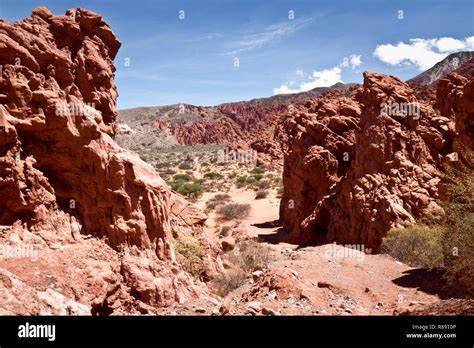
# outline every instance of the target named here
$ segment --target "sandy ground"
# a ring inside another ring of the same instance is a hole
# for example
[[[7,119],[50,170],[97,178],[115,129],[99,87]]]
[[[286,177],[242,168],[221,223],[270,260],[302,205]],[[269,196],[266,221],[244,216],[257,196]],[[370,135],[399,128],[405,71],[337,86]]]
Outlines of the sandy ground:
[[[391,315],[435,302],[441,297],[439,282],[435,275],[411,268],[387,255],[371,255],[339,245],[331,244],[312,247],[300,248],[296,245],[274,242],[266,242],[259,238],[260,242],[269,249],[275,257],[267,268],[274,269],[288,269],[295,275],[296,283],[288,284],[288,287],[296,286],[301,287],[306,295],[301,299],[278,300],[267,294],[253,298],[250,307],[262,306],[277,314],[328,315]],[[234,202],[251,204],[251,211],[247,218],[239,222],[235,230],[249,237],[262,237],[275,235],[281,227],[277,225],[279,206],[279,201],[273,189],[268,198],[256,200],[254,191],[233,187],[228,193]],[[249,307],[249,299],[243,300],[242,296],[252,288],[256,280],[249,279],[248,283],[228,295],[231,304],[229,314],[261,314]],[[174,313],[187,314],[195,310],[205,313],[217,313],[220,304],[202,302],[176,309]],[[217,231],[222,225],[216,218],[215,212],[211,212],[204,232],[209,236],[218,239]],[[205,193],[196,204],[204,208],[205,202],[218,193]]]

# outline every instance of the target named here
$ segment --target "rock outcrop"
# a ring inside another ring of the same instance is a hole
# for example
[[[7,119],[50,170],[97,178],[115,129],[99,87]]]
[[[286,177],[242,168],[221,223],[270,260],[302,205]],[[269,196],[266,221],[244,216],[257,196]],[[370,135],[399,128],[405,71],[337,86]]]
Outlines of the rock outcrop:
[[[456,75],[451,75],[439,81],[436,98],[432,95],[419,100],[411,87],[394,77],[366,71],[364,75],[364,85],[354,92],[350,98],[337,94],[327,95],[290,118],[287,124],[292,131],[284,166],[284,192],[280,207],[281,217],[292,241],[303,245],[327,242],[336,242],[344,244],[361,244],[377,253],[383,238],[391,227],[407,226],[422,218],[444,213],[437,202],[439,195],[439,184],[443,176],[443,163],[457,159],[461,143],[472,148],[473,96],[473,81]]]
[[[1,245],[19,249],[29,246],[40,249],[40,254],[54,247],[62,249],[69,245],[85,243],[84,236],[90,235],[101,240],[103,244],[112,247],[112,251],[100,261],[109,270],[101,290],[93,291],[77,300],[90,309],[93,301],[96,314],[112,313],[110,296],[115,296],[117,301],[129,300],[135,311],[137,301],[153,307],[168,306],[189,296],[197,296],[197,292],[190,277],[182,271],[174,259],[172,236],[173,230],[182,229],[197,233],[206,217],[171,191],[150,165],[141,161],[136,154],[122,149],[115,143],[117,90],[114,83],[114,59],[121,44],[105,21],[98,14],[82,9],[69,9],[64,16],[54,16],[44,7],[33,10],[32,17],[13,24],[0,19],[0,191],[3,195],[0,204]],[[59,256],[52,252],[49,265],[43,270],[59,277],[66,272],[62,267]],[[0,266],[8,270],[18,261],[4,256],[0,261]],[[64,284],[76,292],[83,284]],[[21,278],[23,274],[17,273],[15,277]]]
[[[119,111],[120,122],[124,122],[124,129],[120,131],[119,141],[126,147],[139,142],[143,139],[153,139],[165,146],[172,139],[172,144],[177,143],[184,145],[211,144],[227,145],[230,150],[249,150],[256,151],[258,163],[274,167],[281,168],[283,161],[283,152],[287,143],[287,134],[284,124],[285,117],[287,113],[297,109],[307,101],[316,97],[326,92],[349,89],[352,85],[346,85],[339,83],[329,87],[319,87],[306,92],[276,95],[271,97],[239,102],[222,104],[210,107],[196,106],[184,104],[156,107],[148,107],[124,110]]]

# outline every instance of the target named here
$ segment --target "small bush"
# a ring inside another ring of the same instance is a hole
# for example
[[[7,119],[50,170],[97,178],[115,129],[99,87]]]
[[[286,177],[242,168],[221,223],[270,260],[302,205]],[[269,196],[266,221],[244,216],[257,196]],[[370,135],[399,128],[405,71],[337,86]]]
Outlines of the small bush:
[[[208,276],[206,274],[206,264],[202,258],[196,256],[186,257],[178,253],[176,258],[178,262],[183,268],[187,272],[193,275],[193,276],[202,280],[208,280]]]
[[[278,187],[277,190],[277,197],[281,198],[280,197],[282,196],[283,192],[283,187]]]
[[[257,191],[255,199],[263,199],[267,197],[269,193],[267,190],[260,190],[258,191]]]
[[[229,226],[223,226],[222,228],[221,226],[220,233],[219,231],[220,236],[224,237],[228,236],[231,230],[231,227]]]
[[[221,207],[217,210],[217,214],[224,220],[228,220],[226,221],[237,219],[242,219],[246,217],[250,212],[251,208],[249,204],[230,203]]]
[[[258,184],[258,188],[262,190],[264,190],[270,188],[271,182],[268,180],[260,180]]]
[[[262,167],[255,167],[249,172],[252,174],[264,174],[266,172],[266,168]]]
[[[241,176],[237,178],[236,182],[236,186],[239,188],[243,187],[244,186],[245,186],[247,180],[247,176]]]
[[[192,179],[192,177],[190,175],[186,174],[176,174],[178,175],[174,175],[173,178],[174,181],[185,181],[183,182],[191,181]]]
[[[204,178],[213,180],[216,179],[222,179],[223,177],[224,176],[219,173],[215,172],[209,172],[204,174]]]
[[[254,240],[248,240],[239,244],[237,248],[226,254],[226,258],[231,262],[242,270],[246,272],[253,272],[254,270],[267,268],[269,264],[273,259],[268,247],[261,244]]]
[[[249,177],[246,180],[246,184],[253,184],[257,182],[257,179],[253,176]]]
[[[263,177],[263,174],[260,174],[256,173],[258,174],[253,174],[253,176],[252,176],[256,181],[260,181]]]
[[[203,193],[203,189],[201,185],[193,183],[185,183],[181,185],[175,190],[179,193],[185,196],[192,197],[197,197],[202,195]]]
[[[165,173],[169,175],[173,175],[177,173],[177,171],[171,168],[169,168],[165,170]]]
[[[441,242],[444,230],[440,227],[421,225],[414,225],[407,228],[392,228],[383,240],[382,251],[407,264],[413,267],[435,268],[443,266],[443,247]]]
[[[234,269],[217,275],[213,280],[213,286],[217,295],[223,297],[241,286],[245,283],[246,277],[245,273],[238,269]]]
[[[223,205],[231,200],[231,196],[227,194],[218,194],[216,195],[206,202],[206,210],[212,210],[216,208],[217,206],[222,205]]]
[[[184,170],[194,169],[193,168],[193,166],[192,162],[183,162],[179,164],[178,168]]]
[[[155,164],[155,167],[157,170],[170,167],[171,165],[172,164],[168,161],[164,161],[166,162],[163,162]]]
[[[193,236],[189,234],[178,234],[178,236],[173,240],[173,244],[175,252],[180,254],[185,257],[189,257],[196,256],[200,258],[204,257],[207,253],[207,249],[198,239]]]

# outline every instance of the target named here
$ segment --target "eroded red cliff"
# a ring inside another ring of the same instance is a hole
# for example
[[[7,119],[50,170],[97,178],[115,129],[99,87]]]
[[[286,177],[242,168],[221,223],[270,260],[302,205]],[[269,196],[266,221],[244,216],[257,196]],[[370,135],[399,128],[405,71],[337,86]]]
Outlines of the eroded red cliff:
[[[2,258],[0,262],[2,273],[0,288],[5,295],[20,299],[15,307],[2,306],[7,313],[20,314],[49,312],[42,298],[63,297],[63,302],[72,301],[83,310],[108,315],[114,311],[145,312],[199,295],[191,279],[175,261],[172,245],[172,233],[177,230],[198,231],[205,217],[180,197],[176,196],[152,168],[134,154],[119,147],[113,139],[116,129],[116,105],[117,91],[114,81],[114,58],[121,44],[100,15],[84,9],[69,9],[64,16],[54,16],[45,8],[34,9],[31,17],[14,24],[4,20],[0,21],[0,185],[0,218],[2,246],[22,250],[28,247],[36,251],[39,261],[35,264],[30,258]],[[53,295],[36,290],[34,284],[43,284],[47,275],[58,280]],[[20,282],[33,299],[29,305],[21,304],[21,296],[14,293],[22,286],[10,287],[12,282]],[[91,276],[85,280],[78,276],[77,282],[64,280],[67,274],[86,273],[88,268]],[[17,268],[22,262],[26,268],[42,265],[42,272],[32,275]],[[80,255],[89,249],[94,261],[88,262],[85,256],[72,266],[74,254]],[[101,271],[89,270],[93,262]]]

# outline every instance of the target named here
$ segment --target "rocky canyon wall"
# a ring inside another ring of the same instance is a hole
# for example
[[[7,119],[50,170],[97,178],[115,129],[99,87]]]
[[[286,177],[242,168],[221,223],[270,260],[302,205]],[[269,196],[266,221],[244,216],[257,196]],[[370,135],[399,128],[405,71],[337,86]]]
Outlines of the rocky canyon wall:
[[[20,248],[28,243],[37,247],[40,253],[47,250],[50,265],[44,271],[67,273],[67,269],[61,269],[61,258],[51,249],[54,244],[61,249],[72,243],[78,245],[69,252],[77,254],[87,243],[83,236],[90,236],[104,243],[104,249],[112,248],[102,264],[110,271],[106,278],[94,274],[93,284],[66,284],[58,293],[85,292],[74,300],[90,309],[95,302],[96,312],[110,311],[110,298],[114,293],[118,302],[128,297],[130,304],[135,301],[157,307],[170,305],[186,296],[197,296],[191,280],[174,261],[172,235],[174,229],[198,230],[206,217],[172,192],[151,166],[140,160],[137,155],[121,148],[113,140],[116,130],[116,105],[117,91],[114,81],[114,59],[121,44],[108,25],[99,15],[85,9],[71,9],[61,16],[54,16],[45,8],[34,9],[31,17],[14,24],[0,19],[0,185],[0,219],[2,244]],[[29,288],[33,280],[12,270],[14,264],[3,258],[0,266],[14,278]],[[34,310],[20,307],[10,311],[23,313]],[[4,292],[14,296],[12,288],[4,287]],[[51,270],[53,264],[58,270]]]
[[[337,93],[328,94],[308,104],[306,109],[289,116],[288,127],[292,132],[284,164],[284,192],[280,208],[280,215],[291,241],[304,245],[331,242],[346,244],[361,244],[377,253],[383,238],[391,227],[407,226],[422,218],[444,213],[438,203],[440,182],[443,176],[443,163],[458,160],[463,148],[473,148],[473,80],[454,74],[439,81],[436,95],[419,95],[410,86],[394,77],[366,71],[363,86],[354,89],[348,97]]]

